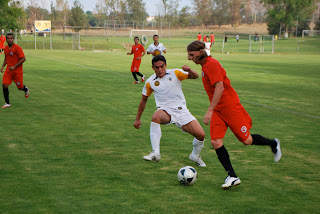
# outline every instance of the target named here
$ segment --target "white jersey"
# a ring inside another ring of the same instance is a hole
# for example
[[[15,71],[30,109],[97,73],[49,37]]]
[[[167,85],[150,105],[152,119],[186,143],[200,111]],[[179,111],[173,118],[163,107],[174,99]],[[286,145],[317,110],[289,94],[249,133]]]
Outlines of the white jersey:
[[[181,85],[181,81],[188,78],[188,73],[180,69],[167,69],[165,77],[159,78],[154,74],[148,78],[142,91],[143,95],[149,97],[154,91],[154,95],[157,109],[158,108],[183,109],[187,109],[186,105],[186,101],[183,93]]]
[[[207,56],[212,56],[210,55],[211,43],[209,42],[204,42],[205,44],[205,50],[207,54]]]
[[[158,43],[158,44],[156,47],[154,43],[153,43],[151,44],[150,44],[147,50],[148,53],[156,51],[154,50],[159,50],[161,54],[162,55],[163,55],[163,51],[166,50],[166,49],[162,43]]]

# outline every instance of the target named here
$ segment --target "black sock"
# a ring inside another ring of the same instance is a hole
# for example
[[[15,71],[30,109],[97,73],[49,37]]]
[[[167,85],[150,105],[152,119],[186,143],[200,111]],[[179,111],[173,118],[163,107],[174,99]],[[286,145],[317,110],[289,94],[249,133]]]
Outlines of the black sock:
[[[270,146],[273,152],[275,153],[277,152],[276,150],[277,144],[275,140],[268,139],[258,134],[253,134],[251,135],[253,139],[253,140],[252,144],[255,145],[266,145]]]
[[[9,92],[8,88],[3,88],[3,92],[5,101],[7,104],[10,104],[9,97]]]
[[[23,89],[21,89],[25,92],[29,91],[28,90],[28,88],[24,85]]]
[[[137,75],[141,77],[143,77],[143,76],[140,72],[136,72]]]
[[[135,80],[138,81],[136,74],[136,72],[132,72],[132,74]]]
[[[215,150],[219,160],[227,172],[230,177],[237,177],[234,171],[230,161],[229,155],[225,147],[223,146]]]

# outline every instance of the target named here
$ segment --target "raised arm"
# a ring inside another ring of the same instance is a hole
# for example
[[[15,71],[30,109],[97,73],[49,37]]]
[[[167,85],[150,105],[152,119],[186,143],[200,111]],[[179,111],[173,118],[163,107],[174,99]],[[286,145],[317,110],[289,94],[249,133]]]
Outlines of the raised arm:
[[[189,79],[197,79],[199,77],[198,73],[194,70],[192,70],[189,66],[185,65],[181,67],[183,68],[182,69],[187,72],[189,73],[188,78]]]

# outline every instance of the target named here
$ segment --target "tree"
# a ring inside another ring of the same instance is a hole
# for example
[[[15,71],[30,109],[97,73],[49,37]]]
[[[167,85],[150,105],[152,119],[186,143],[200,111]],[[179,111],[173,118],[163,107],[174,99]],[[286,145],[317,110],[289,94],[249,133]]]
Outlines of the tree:
[[[241,3],[240,0],[230,0],[230,18],[231,24],[232,26],[236,25],[236,26],[240,24],[241,17],[240,16]]]
[[[0,3],[0,11],[1,15],[0,22],[1,29],[9,30],[10,29],[20,29],[22,28],[22,24],[20,18],[25,16],[25,13],[21,6],[19,2],[17,2],[10,0],[1,0]]]
[[[179,20],[179,13],[178,9],[180,2],[180,0],[172,0],[168,3],[169,9],[167,11],[167,20],[165,21],[171,22],[171,26],[175,27],[180,25]]]
[[[262,0],[267,8],[267,19],[268,29],[270,34],[278,34],[280,26],[284,27],[286,33],[287,33],[296,26],[297,22],[297,18],[300,20],[304,20],[309,19],[312,14],[313,8],[313,0]]]
[[[214,0],[213,2],[213,6],[212,19],[214,22],[214,23],[219,25],[219,27],[224,24],[227,24],[229,21],[229,13],[230,11],[229,2],[225,0]]]
[[[212,6],[212,0],[195,0],[193,1],[196,14],[197,17],[200,23],[201,24],[206,26],[206,27],[210,24],[212,11],[213,11]]]
[[[190,23],[191,15],[189,11],[191,11],[191,8],[188,6],[184,6],[186,7],[183,7],[179,13],[179,16],[178,21],[179,25],[183,28],[189,25]]]
[[[87,19],[86,15],[85,15],[81,5],[79,2],[80,1],[75,0],[72,8],[69,13],[68,22],[69,25],[72,26],[79,26],[83,27],[87,25]],[[79,30],[81,29],[76,29]]]
[[[126,0],[127,7],[128,11],[128,19],[134,21],[144,21],[148,15],[145,8],[145,3],[142,1],[144,0]]]

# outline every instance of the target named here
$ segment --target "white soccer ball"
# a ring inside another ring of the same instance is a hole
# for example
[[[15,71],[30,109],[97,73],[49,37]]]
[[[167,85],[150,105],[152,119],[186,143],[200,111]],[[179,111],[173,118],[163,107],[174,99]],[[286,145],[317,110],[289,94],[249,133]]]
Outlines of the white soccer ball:
[[[178,170],[178,172],[177,177],[180,183],[184,185],[192,185],[196,182],[197,178],[197,172],[193,167],[189,166],[185,166]]]

